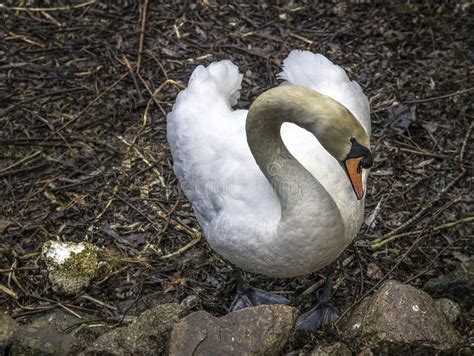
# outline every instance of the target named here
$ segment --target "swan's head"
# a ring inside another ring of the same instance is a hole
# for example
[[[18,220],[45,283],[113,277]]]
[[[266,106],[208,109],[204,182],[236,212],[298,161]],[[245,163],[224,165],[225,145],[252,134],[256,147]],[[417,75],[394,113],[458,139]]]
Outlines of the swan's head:
[[[328,152],[337,159],[346,172],[358,200],[362,199],[364,195],[365,180],[364,178],[368,175],[363,173],[373,165],[373,160],[370,148],[370,142],[367,134],[359,122],[346,108],[341,105],[336,106],[329,102],[328,103],[326,112],[325,108],[319,117],[325,118],[317,120],[316,128],[313,123],[313,131],[318,139]]]
[[[348,176],[358,200],[362,199],[364,195],[364,190],[363,169],[368,169],[372,166],[373,162],[371,151],[366,147],[358,142],[356,138],[352,137],[350,138],[351,146],[349,152],[343,160],[342,163],[345,170]]]

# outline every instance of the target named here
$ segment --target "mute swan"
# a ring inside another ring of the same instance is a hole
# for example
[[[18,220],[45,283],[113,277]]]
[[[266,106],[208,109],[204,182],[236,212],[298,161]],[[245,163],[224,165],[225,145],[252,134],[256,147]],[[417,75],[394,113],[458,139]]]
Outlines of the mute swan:
[[[174,171],[186,196],[192,204],[196,216],[211,247],[224,258],[246,271],[277,277],[294,277],[317,271],[334,261],[356,236],[363,220],[366,180],[371,165],[369,104],[359,85],[349,79],[343,69],[332,63],[324,56],[294,49],[284,61],[283,71],[278,75],[284,82],[260,95],[248,110],[233,110],[232,106],[237,103],[242,77],[235,65],[227,60],[211,63],[208,67],[198,66],[192,74],[187,88],[178,94],[173,110],[168,116],[167,133],[174,164]],[[267,292],[253,289],[253,295],[246,299],[248,304],[282,303],[289,302],[283,297],[270,298]],[[260,299],[253,303],[248,300]]]

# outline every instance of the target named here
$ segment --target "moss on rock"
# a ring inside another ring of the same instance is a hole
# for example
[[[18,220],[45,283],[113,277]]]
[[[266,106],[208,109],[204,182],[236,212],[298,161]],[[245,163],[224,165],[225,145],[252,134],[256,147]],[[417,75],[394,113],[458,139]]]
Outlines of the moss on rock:
[[[47,266],[49,279],[55,292],[70,295],[76,294],[82,289],[88,286],[95,276],[98,266],[97,247],[87,242],[78,243],[66,242],[48,241],[43,245],[42,254]]]

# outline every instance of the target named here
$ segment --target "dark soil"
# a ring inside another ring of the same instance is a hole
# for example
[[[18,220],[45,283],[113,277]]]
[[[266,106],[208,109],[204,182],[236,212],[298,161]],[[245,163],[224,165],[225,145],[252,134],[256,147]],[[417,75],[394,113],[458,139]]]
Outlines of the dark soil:
[[[209,0],[196,5],[187,2],[83,1],[7,1],[0,9],[0,283],[0,307],[21,321],[56,307],[93,314],[97,319],[118,324],[124,316],[113,308],[125,301],[134,302],[152,293],[159,302],[183,301],[187,296],[197,296],[195,309],[204,309],[216,315],[224,315],[236,289],[231,267],[210,250],[201,234],[190,205],[178,188],[166,139],[166,116],[195,66],[226,58],[237,64],[245,75],[240,106],[247,107],[258,94],[277,84],[276,76],[286,55],[295,47],[325,54],[362,85],[371,102],[373,127],[372,148],[376,159],[368,187],[367,215],[379,212],[370,227],[364,226],[357,241],[341,255],[334,292],[335,303],[341,311],[347,310],[386,279],[395,279],[422,288],[427,280],[451,271],[472,254],[472,95],[474,91],[472,58],[473,8],[468,1],[449,4],[327,4],[309,5],[301,3],[218,5]],[[88,240],[101,247],[103,262],[98,278],[82,295],[65,298],[52,293],[40,254],[42,243],[51,240],[78,241]],[[261,288],[284,293],[304,310],[315,301],[320,274],[296,279],[275,279],[249,274],[250,283]],[[288,351],[338,338],[337,328],[329,327],[314,335],[302,334],[288,346]],[[467,342],[472,336],[474,311],[463,303],[463,313],[456,326]],[[374,247],[373,242],[395,235],[392,241]]]

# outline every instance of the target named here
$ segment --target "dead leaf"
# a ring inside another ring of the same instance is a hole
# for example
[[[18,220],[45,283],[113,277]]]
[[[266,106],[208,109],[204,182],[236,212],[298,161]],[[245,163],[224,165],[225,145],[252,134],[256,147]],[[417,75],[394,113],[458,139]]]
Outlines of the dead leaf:
[[[387,111],[390,119],[393,120],[390,126],[392,130],[393,130],[399,135],[403,135],[408,129],[411,125],[414,120],[412,113],[409,107],[405,105],[401,104],[394,107],[389,108]]]
[[[367,277],[374,280],[379,280],[383,278],[383,274],[379,266],[374,263],[369,263],[367,266]]]

